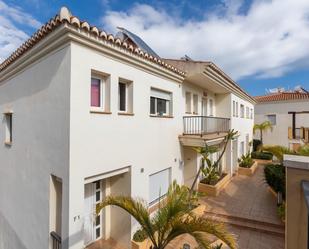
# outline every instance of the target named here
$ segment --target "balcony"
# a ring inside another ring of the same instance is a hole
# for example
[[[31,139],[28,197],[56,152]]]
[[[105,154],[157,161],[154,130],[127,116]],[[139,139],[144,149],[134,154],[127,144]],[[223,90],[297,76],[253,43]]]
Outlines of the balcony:
[[[288,137],[291,141],[292,139],[301,140],[299,139],[303,140],[304,143],[309,143],[309,128],[307,127],[295,128],[289,127],[288,130]]]
[[[226,118],[207,116],[183,116],[183,134],[178,137],[182,145],[187,146],[204,146],[207,141],[217,140],[221,140],[225,137],[228,132],[230,128],[230,119]]]

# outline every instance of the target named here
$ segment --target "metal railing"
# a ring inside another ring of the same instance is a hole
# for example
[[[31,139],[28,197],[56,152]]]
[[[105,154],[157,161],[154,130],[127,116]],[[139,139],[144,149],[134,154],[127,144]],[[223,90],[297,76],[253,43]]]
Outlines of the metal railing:
[[[227,132],[230,128],[230,120],[229,118],[225,118],[208,116],[184,116],[183,119],[184,130],[183,134],[186,135],[203,135],[212,133]]]
[[[56,233],[57,232],[52,231],[50,234],[52,239],[52,249],[61,249],[61,236]]]

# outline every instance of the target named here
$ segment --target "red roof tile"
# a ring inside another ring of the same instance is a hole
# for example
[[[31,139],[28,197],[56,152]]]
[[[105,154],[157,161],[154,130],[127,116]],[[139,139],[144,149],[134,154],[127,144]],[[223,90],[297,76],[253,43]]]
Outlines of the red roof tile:
[[[265,102],[275,102],[279,101],[298,100],[309,99],[309,93],[297,92],[280,92],[278,93],[271,94],[267,95],[259,96],[254,97],[255,99],[258,103]]]
[[[62,7],[59,13],[55,17],[51,19],[45,24],[26,41],[18,48],[5,60],[0,64],[0,72],[2,71],[15,61],[34,46],[41,40],[45,37],[59,26],[65,23],[72,26],[85,30],[100,39],[106,42],[111,43],[120,49],[129,51],[133,55],[138,56],[144,59],[152,62],[184,77],[185,73],[161,59],[144,52],[141,49],[133,47],[133,45],[128,44],[115,37],[111,34],[107,34],[105,31],[101,30],[94,26],[90,26],[88,22],[82,21],[77,17],[72,15],[66,7]]]

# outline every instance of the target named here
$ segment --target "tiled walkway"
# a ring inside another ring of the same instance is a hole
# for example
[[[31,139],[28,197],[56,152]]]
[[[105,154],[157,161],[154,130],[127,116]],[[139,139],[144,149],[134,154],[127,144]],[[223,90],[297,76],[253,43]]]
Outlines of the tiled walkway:
[[[239,176],[233,177],[232,181],[228,185],[220,194],[218,197],[205,197],[203,200],[207,206],[209,211],[252,219],[269,222],[277,224],[282,224],[276,212],[276,199],[269,191],[265,182],[263,174],[263,166],[259,166],[253,177]]]
[[[263,171],[263,166],[259,165],[257,170],[254,176],[250,177],[246,176],[235,176],[223,191],[216,197],[205,197],[200,201],[207,206],[206,211],[218,217],[228,224],[234,224],[228,227],[229,230],[236,235],[238,243],[240,249],[284,249],[284,227],[276,212],[276,198],[270,193],[264,180]],[[274,233],[262,231],[264,228],[269,229],[274,231]]]

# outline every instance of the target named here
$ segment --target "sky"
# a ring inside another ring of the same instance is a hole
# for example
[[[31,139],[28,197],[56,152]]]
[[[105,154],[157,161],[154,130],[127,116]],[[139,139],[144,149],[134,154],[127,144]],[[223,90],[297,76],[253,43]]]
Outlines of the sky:
[[[254,96],[266,94],[267,89],[279,87],[290,89],[300,85],[309,90],[309,0],[174,0],[142,0],[138,1],[108,0],[68,1],[52,0],[0,0],[0,61],[2,61],[39,28],[43,24],[58,13],[62,5],[68,7],[72,14],[83,20],[87,20],[90,24],[114,34],[117,32],[116,26],[123,27],[138,35],[158,54],[164,58],[179,58],[186,55],[195,60],[212,61],[221,68],[250,94]]]

